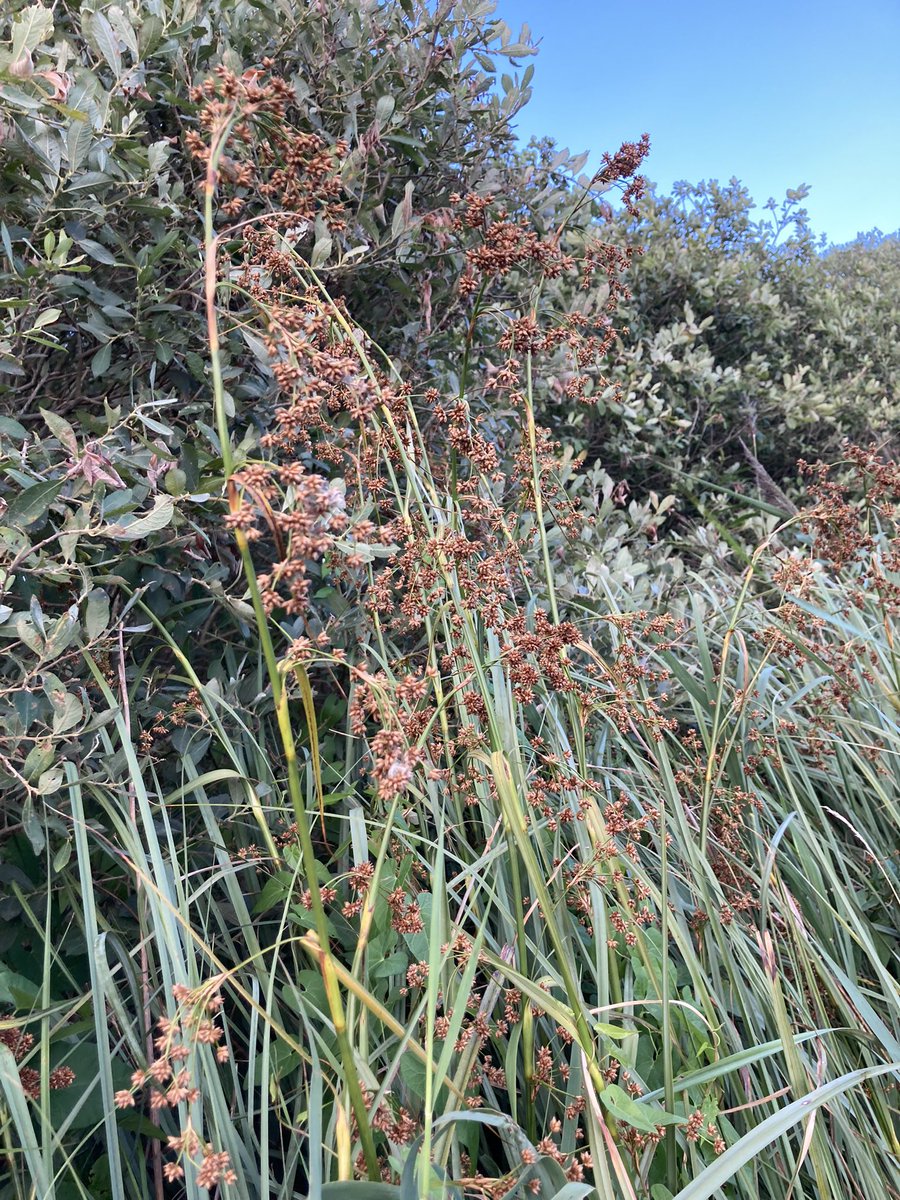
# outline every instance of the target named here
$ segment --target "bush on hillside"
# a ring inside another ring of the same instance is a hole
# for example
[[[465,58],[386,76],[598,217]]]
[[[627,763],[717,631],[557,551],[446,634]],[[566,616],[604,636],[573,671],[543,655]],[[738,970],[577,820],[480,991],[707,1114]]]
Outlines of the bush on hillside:
[[[814,238],[802,202],[806,190],[789,191],[781,207],[772,202],[757,216],[747,190],[734,180],[729,184],[679,185],[671,196],[649,195],[636,218],[619,217],[622,234],[644,247],[626,276],[632,294],[621,313],[628,332],[610,376],[620,392],[603,397],[585,421],[588,447],[616,475],[627,470],[634,487],[672,487],[672,469],[708,479],[741,481],[766,490],[766,475],[778,486],[793,478],[797,459],[836,455],[842,439],[879,440],[890,453],[900,421],[900,353],[893,328],[900,295],[900,238],[826,251]]]

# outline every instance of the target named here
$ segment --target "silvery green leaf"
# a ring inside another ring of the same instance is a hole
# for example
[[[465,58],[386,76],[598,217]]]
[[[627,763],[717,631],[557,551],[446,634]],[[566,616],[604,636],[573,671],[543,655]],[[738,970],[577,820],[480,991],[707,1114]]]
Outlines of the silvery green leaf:
[[[93,640],[106,630],[109,622],[110,610],[110,604],[109,597],[103,589],[95,588],[88,595],[86,603],[84,619],[85,631],[88,639]]]
[[[53,732],[57,734],[65,732],[73,728],[83,719],[84,711],[80,699],[68,691],[59,701],[51,700],[54,709],[53,724]]]
[[[149,512],[126,523],[108,525],[103,532],[108,537],[129,541],[138,540],[162,529],[171,521],[174,511],[174,499],[167,495],[156,496],[153,507]]]
[[[119,6],[111,6],[108,10],[108,19],[119,40],[126,46],[136,62],[140,57],[138,43],[136,34],[124,11]]]
[[[117,79],[122,73],[122,60],[117,36],[108,18],[102,12],[94,12],[84,23],[84,31],[91,43],[103,57],[112,69]]]
[[[333,240],[329,232],[319,237],[318,237],[314,245],[310,261],[310,265],[315,269],[324,265],[328,260],[331,254],[333,246]]]
[[[22,55],[33,50],[52,36],[54,27],[52,11],[41,4],[35,4],[22,9],[13,21],[11,58],[13,62]]]
[[[390,120],[395,108],[395,101],[393,97],[389,95],[384,95],[379,98],[376,104],[375,114],[375,118],[379,125],[383,127]]]

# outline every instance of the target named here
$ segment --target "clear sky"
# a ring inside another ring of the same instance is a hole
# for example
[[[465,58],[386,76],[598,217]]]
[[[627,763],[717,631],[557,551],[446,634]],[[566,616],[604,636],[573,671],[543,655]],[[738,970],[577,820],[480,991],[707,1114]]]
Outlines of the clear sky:
[[[512,27],[514,38],[525,21],[541,49],[534,62],[533,97],[517,119],[521,135],[548,135],[574,152],[591,149],[590,171],[600,153],[648,131],[653,147],[644,172],[666,190],[675,180],[728,179],[736,175],[759,203],[806,182],[813,189],[806,202],[813,228],[838,244],[874,227],[890,233],[900,228],[900,0],[587,0],[497,0],[496,15]]]

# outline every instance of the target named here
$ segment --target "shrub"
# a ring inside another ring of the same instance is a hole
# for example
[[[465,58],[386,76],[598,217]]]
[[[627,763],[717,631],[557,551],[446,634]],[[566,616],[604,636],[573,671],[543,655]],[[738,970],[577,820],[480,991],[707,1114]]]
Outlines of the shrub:
[[[620,394],[605,396],[590,415],[589,447],[617,475],[627,469],[634,486],[672,487],[672,470],[710,477],[721,474],[760,487],[760,472],[779,486],[792,479],[797,459],[837,455],[842,438],[892,440],[898,423],[900,365],[892,325],[900,279],[900,241],[894,238],[827,251],[814,240],[802,202],[806,189],[790,191],[780,208],[772,200],[757,219],[747,190],[733,180],[728,184],[679,185],[671,196],[650,195],[636,218],[621,221],[631,238],[645,247],[627,275],[632,296],[622,311],[629,337],[611,377]]]

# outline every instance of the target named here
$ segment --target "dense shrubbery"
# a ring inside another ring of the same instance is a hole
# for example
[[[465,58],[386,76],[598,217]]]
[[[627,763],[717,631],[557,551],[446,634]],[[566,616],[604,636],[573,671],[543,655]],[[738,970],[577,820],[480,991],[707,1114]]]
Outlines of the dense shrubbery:
[[[900,354],[893,331],[900,287],[900,239],[875,236],[829,251],[813,237],[802,202],[806,189],[790,190],[780,207],[771,200],[759,217],[746,190],[734,179],[728,184],[678,185],[671,197],[650,192],[634,215],[622,209],[610,215],[602,200],[582,206],[580,226],[588,226],[606,212],[606,237],[614,246],[641,246],[624,277],[631,293],[620,306],[620,321],[627,329],[603,375],[586,390],[594,402],[584,413],[566,401],[563,379],[545,399],[556,425],[635,489],[672,486],[674,471],[758,482],[758,465],[777,485],[793,479],[798,458],[837,453],[842,438],[885,441],[891,450],[900,415]],[[554,166],[555,146],[542,142],[514,160],[519,191],[532,211],[565,182]],[[563,282],[554,295],[561,311],[587,307],[594,300]]]
[[[2,603],[0,934],[0,1197],[455,1196],[869,1198],[898,1193],[895,1089],[900,1033],[892,914],[898,897],[898,474],[882,454],[842,449],[837,469],[790,470],[793,457],[837,456],[841,437],[889,433],[898,406],[890,308],[900,281],[895,241],[819,253],[793,198],[769,226],[752,222],[744,193],[711,185],[641,201],[644,141],[626,144],[579,184],[580,163],[546,145],[517,152],[509,123],[528,94],[530,54],[479,0],[260,7],[223,3],[16,11],[0,52],[3,320],[0,336]]]
[[[635,447],[649,477],[666,479],[666,467],[706,475],[724,473],[752,479],[754,458],[778,484],[793,479],[797,459],[836,454],[844,436],[860,440],[893,438],[900,422],[900,352],[892,332],[900,285],[900,242],[896,239],[824,252],[809,230],[800,189],[755,220],[747,191],[734,180],[727,188],[712,184],[679,187],[671,197],[651,197],[628,230],[645,248],[629,278],[634,297],[625,310],[630,336],[615,379],[622,384],[622,401],[600,410],[592,431],[601,457],[615,446],[613,462],[634,465]]]

